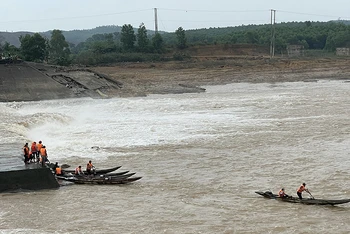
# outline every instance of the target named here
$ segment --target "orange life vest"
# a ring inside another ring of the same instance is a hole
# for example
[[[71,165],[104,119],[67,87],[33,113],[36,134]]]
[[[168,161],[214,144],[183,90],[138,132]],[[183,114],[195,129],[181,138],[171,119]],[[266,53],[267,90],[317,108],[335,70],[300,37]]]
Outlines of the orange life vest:
[[[40,151],[41,156],[47,156],[46,148],[41,148]]]
[[[33,143],[31,148],[32,152],[33,153],[37,151],[36,149],[36,145]]]
[[[61,175],[62,173],[62,171],[60,167],[58,167],[54,170],[56,170],[56,175]]]
[[[284,197],[285,196],[285,192],[281,189],[279,192],[279,197]]]
[[[303,185],[301,185],[297,191],[299,193],[303,193],[301,192],[305,191],[305,186]]]
[[[37,145],[37,150],[40,152],[41,149],[43,145],[44,144],[40,143],[38,144]]]
[[[93,166],[93,164],[92,163],[88,163],[87,166],[87,170],[91,170]]]

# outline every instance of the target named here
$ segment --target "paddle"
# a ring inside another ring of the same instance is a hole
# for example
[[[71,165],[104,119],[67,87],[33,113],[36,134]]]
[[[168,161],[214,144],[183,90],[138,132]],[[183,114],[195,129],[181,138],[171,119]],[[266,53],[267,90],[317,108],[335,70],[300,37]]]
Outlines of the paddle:
[[[308,191],[310,190],[307,190],[307,193],[312,197],[310,198],[315,199],[313,195]]]

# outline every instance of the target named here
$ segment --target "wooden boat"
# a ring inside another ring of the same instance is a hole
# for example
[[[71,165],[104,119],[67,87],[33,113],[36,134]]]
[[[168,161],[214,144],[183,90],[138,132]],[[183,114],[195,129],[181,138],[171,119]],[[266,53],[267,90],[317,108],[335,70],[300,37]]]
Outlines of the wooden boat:
[[[130,173],[128,174],[115,176],[101,177],[103,178],[84,176],[77,176],[79,177],[73,176],[69,177],[63,176],[56,176],[57,178],[58,179],[71,182],[78,184],[124,184],[133,182],[142,178],[143,177],[138,177],[128,178],[135,174],[136,173]]]
[[[277,195],[278,194],[273,194],[272,192],[268,191],[264,192],[258,191],[254,192],[266,198],[279,200],[280,201],[294,203],[298,203],[310,205],[336,205],[340,204],[349,203],[350,201],[350,199],[328,200],[330,199],[318,199],[310,198],[300,199],[296,197],[292,197],[292,196],[282,198]]]
[[[90,180],[78,180],[73,183],[82,184],[125,184],[133,182],[142,178],[143,177],[134,177],[132,178],[124,178],[116,179],[98,180],[94,180],[96,179]]]
[[[81,176],[77,175],[76,175],[73,173],[65,173],[59,176],[59,178],[64,177],[83,177],[88,176],[92,178],[93,177],[98,178],[102,178],[110,176],[118,176],[127,174],[130,171],[124,171],[122,172],[114,173],[98,174],[87,175],[85,174]]]
[[[122,167],[120,166],[115,167],[106,169],[96,169],[94,173],[94,175],[98,175],[105,174],[112,172]],[[65,174],[69,173],[73,173],[74,175],[75,171],[76,170],[63,170],[64,175]],[[85,174],[87,175],[87,173],[85,170],[84,173]]]

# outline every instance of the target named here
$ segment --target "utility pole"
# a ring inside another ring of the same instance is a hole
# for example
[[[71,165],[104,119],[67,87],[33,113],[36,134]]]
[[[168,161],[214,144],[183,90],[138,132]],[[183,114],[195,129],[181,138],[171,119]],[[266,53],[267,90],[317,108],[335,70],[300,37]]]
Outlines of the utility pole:
[[[270,52],[270,58],[273,58],[275,54],[275,31],[276,15],[276,10],[271,9],[271,35]]]
[[[155,24],[155,33],[158,33],[158,25],[157,12],[157,8],[154,8],[154,12]]]

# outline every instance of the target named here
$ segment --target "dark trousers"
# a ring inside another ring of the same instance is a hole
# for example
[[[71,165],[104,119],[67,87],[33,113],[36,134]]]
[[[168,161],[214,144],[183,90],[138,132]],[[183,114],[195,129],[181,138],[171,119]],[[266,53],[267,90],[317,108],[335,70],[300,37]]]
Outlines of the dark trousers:
[[[300,200],[301,198],[302,200],[302,193],[298,192],[297,193],[297,194]]]
[[[24,161],[26,164],[29,160],[29,159],[28,155],[24,155]]]

